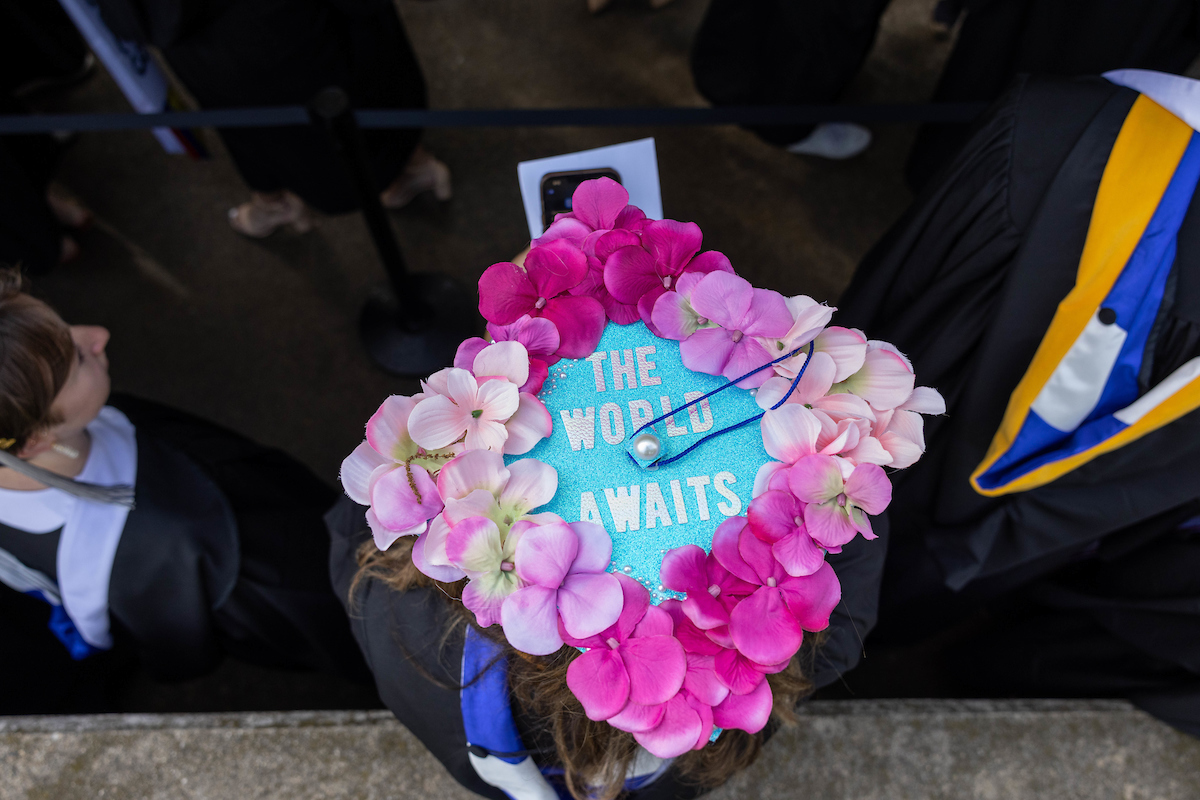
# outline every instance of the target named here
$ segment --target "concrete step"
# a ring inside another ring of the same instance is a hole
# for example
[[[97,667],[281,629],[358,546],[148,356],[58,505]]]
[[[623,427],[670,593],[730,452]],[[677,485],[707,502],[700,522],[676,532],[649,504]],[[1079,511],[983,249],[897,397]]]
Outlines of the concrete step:
[[[1160,723],[1122,701],[895,701],[815,701],[804,707],[799,725],[781,732],[768,744],[760,761],[713,794],[714,799],[913,800],[1031,798],[1059,800],[1193,800],[1200,797],[1200,743]],[[0,718],[0,798],[287,798],[389,798],[455,800],[475,797],[458,786],[416,740],[386,712],[265,712],[232,714],[49,716]]]

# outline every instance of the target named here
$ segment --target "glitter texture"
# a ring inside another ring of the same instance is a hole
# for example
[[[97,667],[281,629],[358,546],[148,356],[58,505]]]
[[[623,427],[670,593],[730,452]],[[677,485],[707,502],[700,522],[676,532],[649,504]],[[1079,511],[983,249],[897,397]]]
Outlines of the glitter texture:
[[[554,512],[570,522],[588,518],[604,526],[614,541],[611,570],[629,574],[658,594],[653,603],[684,595],[659,588],[661,559],[665,551],[690,543],[710,550],[713,530],[728,517],[746,514],[757,470],[768,460],[757,423],[705,443],[678,461],[662,467],[641,465],[629,456],[633,435],[641,425],[727,383],[723,377],[694,373],[681,364],[678,342],[654,337],[641,321],[625,327],[609,322],[594,355],[587,359],[563,360],[551,368],[551,380],[539,395],[553,419],[553,433],[525,455],[504,457],[508,463],[524,458],[536,458],[557,469],[559,485],[554,501],[538,510]],[[662,445],[661,461],[683,451],[701,438],[761,412],[749,392],[733,387],[652,427]]]

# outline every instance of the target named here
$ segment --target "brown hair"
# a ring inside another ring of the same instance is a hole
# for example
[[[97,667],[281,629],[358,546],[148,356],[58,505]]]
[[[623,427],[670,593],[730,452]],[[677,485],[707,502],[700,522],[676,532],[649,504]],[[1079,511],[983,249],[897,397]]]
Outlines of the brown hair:
[[[399,593],[418,588],[435,588],[456,611],[439,644],[444,648],[459,628],[469,625],[505,648],[510,690],[518,705],[532,717],[543,721],[543,730],[535,732],[552,741],[569,790],[577,800],[612,800],[623,792],[626,773],[639,749],[632,735],[588,718],[566,682],[567,667],[580,653],[569,645],[548,656],[531,656],[510,647],[498,627],[479,628],[460,599],[465,580],[451,585],[434,581],[419,571],[411,561],[412,538],[405,537],[383,553],[369,540],[358,551],[359,570],[349,589],[352,604],[361,581],[375,579]],[[725,730],[715,742],[677,758],[672,765],[676,776],[683,782],[706,788],[716,787],[757,759],[765,736],[761,733],[751,735],[739,730]],[[773,722],[795,723],[795,705],[814,689],[800,665],[811,661],[816,637],[811,638],[783,672],[767,676],[774,698]]]
[[[52,410],[53,402],[67,380],[76,352],[68,326],[45,304],[22,291],[24,287],[19,270],[0,265],[0,441],[10,453],[18,453],[31,436],[60,422]]]

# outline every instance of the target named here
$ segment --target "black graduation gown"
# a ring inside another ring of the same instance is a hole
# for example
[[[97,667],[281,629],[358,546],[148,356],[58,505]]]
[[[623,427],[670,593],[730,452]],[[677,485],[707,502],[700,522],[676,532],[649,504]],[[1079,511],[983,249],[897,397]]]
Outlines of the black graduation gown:
[[[318,91],[337,84],[346,90],[358,108],[423,108],[427,103],[424,78],[395,7],[387,0],[99,0],[107,23],[119,36],[159,46],[171,68],[203,108],[266,107],[307,104]],[[341,213],[357,208],[355,190],[325,135],[309,127],[220,129],[220,134],[243,179],[254,190],[266,192],[288,189],[324,213]],[[364,131],[364,136],[377,186],[381,191],[400,173],[420,138],[419,130]]]
[[[365,508],[343,497],[326,517],[332,542],[330,568],[335,590],[347,607],[352,630],[373,673],[381,699],[407,729],[416,735],[461,785],[485,797],[505,800],[506,794],[481,780],[468,758],[467,742],[459,695],[464,635],[462,628],[448,638],[444,635],[451,613],[446,602],[431,589],[416,589],[402,594],[375,580],[365,580],[352,598],[349,589],[357,569],[356,553],[361,544],[371,539],[365,520]],[[859,663],[863,639],[875,623],[880,579],[888,534],[887,518],[879,517],[874,528],[880,539],[868,542],[859,538],[845,547],[843,553],[829,557],[843,588],[843,602],[835,609],[823,643],[815,652],[802,651],[801,657],[812,657],[810,674],[817,688],[828,685]],[[671,770],[647,787],[622,795],[640,800],[695,797],[703,790],[681,782]],[[542,725],[514,706],[514,717],[526,748],[553,753],[553,741],[546,736]]]
[[[293,459],[199,418],[144,400],[114,394],[108,403],[124,413],[137,428],[138,470],[135,508],[129,513],[113,562],[109,593],[109,613],[117,648],[128,642],[144,666],[158,679],[188,679],[209,672],[227,654],[259,665],[295,669],[326,669],[360,680],[369,679],[343,613],[332,592],[327,570],[328,542],[321,516],[334,501],[334,491]],[[58,533],[33,535],[1,525],[0,544],[33,568],[55,577]],[[52,634],[42,627],[43,638],[50,642]]]
[[[948,415],[926,420],[927,453],[917,465],[893,475],[892,534],[884,577],[879,635],[896,641],[918,638],[1020,589],[1040,611],[1010,630],[1009,647],[976,649],[976,665],[990,676],[1028,677],[1023,685],[994,683],[991,690],[1059,694],[1127,694],[1158,714],[1155,698],[1185,689],[1200,698],[1200,581],[1200,538],[1179,525],[1200,512],[1200,413],[1193,412],[1036,489],[992,498],[977,494],[967,479],[982,461],[1009,401],[1064,296],[1073,287],[1093,205],[1109,153],[1137,93],[1100,79],[1019,79],[983,121],[961,153],[865,259],[840,303],[837,321],[894,343],[912,359],[920,383],[938,388],[946,396]],[[1142,392],[1200,353],[1200,193],[1196,194],[1182,224],[1172,276],[1155,324],[1159,334],[1148,344]],[[1200,702],[1195,702],[1190,730],[1200,733]]]

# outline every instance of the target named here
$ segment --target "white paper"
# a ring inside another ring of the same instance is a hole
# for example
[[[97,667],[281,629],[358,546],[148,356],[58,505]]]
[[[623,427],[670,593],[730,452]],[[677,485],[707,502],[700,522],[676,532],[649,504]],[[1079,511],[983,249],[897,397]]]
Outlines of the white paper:
[[[612,168],[620,175],[622,184],[629,193],[631,204],[639,207],[650,219],[662,219],[663,214],[655,145],[653,137],[625,143],[519,163],[517,167],[519,184],[531,239],[536,238],[543,233],[540,187],[542,177],[547,173],[589,169]]]

